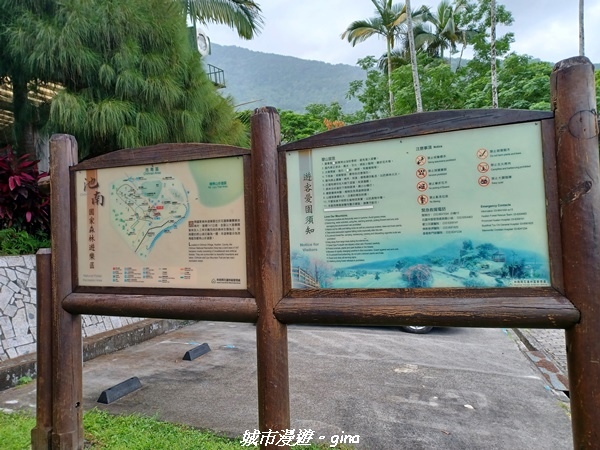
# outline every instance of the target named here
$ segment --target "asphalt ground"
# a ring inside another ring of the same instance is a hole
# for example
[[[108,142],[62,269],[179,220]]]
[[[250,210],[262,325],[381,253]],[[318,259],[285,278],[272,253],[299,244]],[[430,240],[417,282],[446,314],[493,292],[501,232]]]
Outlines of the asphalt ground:
[[[394,328],[354,327],[290,326],[288,330],[291,420],[291,429],[314,431],[314,442],[330,443],[335,436],[360,436],[356,448],[376,450],[416,449],[572,449],[571,427],[567,404],[551,389],[519,347],[520,341],[507,329],[436,328],[428,335],[411,335]],[[97,408],[116,413],[140,413],[171,422],[183,423],[237,437],[257,429],[256,330],[252,324],[199,322],[115,353],[98,357],[84,364],[84,408]],[[0,392],[0,408],[7,410],[35,407],[35,383]],[[142,388],[108,405],[96,403],[101,392],[133,376],[140,378]],[[212,351],[192,361],[182,361],[185,352],[203,343],[208,343]]]

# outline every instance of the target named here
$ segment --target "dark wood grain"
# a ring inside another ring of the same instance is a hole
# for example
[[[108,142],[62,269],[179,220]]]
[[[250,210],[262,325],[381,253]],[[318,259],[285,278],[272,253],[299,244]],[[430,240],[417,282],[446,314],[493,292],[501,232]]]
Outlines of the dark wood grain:
[[[470,110],[456,110],[427,112],[389,118],[342,127],[278,147],[280,152],[285,152],[295,150],[308,149],[373,141],[452,131],[535,121],[553,118],[552,113],[548,112],[521,110],[495,109],[474,109]]]
[[[556,144],[554,124],[554,120],[544,120],[541,122],[542,130],[542,138],[546,202],[550,265],[550,274],[553,287],[564,295],[563,263],[562,258],[562,248],[559,211],[558,186],[556,160]]]
[[[476,298],[454,297],[374,298],[284,298],[275,309],[275,316],[284,323],[364,325],[417,325],[463,327],[520,327],[543,328],[568,328],[579,321],[579,311],[565,298],[557,294],[553,296],[539,297],[502,297]]]
[[[74,171],[128,166],[135,165],[156,164],[222,157],[241,156],[250,154],[250,150],[245,148],[214,144],[177,143],[173,144],[159,144],[153,146],[119,150],[84,161],[70,169]]]
[[[62,303],[63,308],[73,314],[88,314],[114,316],[157,318],[189,320],[209,320],[243,322],[256,322],[258,315],[258,310],[254,298],[213,297],[142,295],[124,295],[72,293],[65,298]]]
[[[53,371],[52,362],[53,358],[52,349],[52,301],[51,258],[50,249],[42,249],[37,252],[36,259],[36,287],[37,291],[36,300],[36,317],[37,339],[36,343],[37,361],[36,390],[36,426],[31,432],[31,450],[47,450],[51,448],[52,438],[52,377]]]
[[[594,67],[586,57],[577,57],[560,62],[555,66],[551,77],[552,103],[554,109],[557,150],[558,195],[560,200],[560,212],[565,296],[581,311],[581,322],[566,330],[567,356],[574,445],[575,449],[597,449],[600,442],[600,186],[600,164],[598,152],[598,124],[594,80]]]
[[[277,147],[280,137],[279,117],[274,108],[262,108],[255,111],[251,119],[252,157],[252,178],[254,189],[254,225],[255,289],[259,315],[257,326],[257,364],[259,429],[263,432],[290,429],[290,422],[288,359],[287,327],[276,319],[273,313],[273,309],[283,296],[282,249],[279,191],[278,162]],[[261,443],[261,449],[269,448],[265,443]]]
[[[52,449],[83,449],[82,400],[82,345],[81,316],[68,313],[62,308],[61,301],[72,292],[72,244],[70,178],[69,168],[76,162],[77,144],[74,138],[68,135],[53,135],[50,141],[50,195],[52,219],[51,230],[52,251],[51,255],[52,305],[52,355],[53,359],[52,370],[53,408]]]

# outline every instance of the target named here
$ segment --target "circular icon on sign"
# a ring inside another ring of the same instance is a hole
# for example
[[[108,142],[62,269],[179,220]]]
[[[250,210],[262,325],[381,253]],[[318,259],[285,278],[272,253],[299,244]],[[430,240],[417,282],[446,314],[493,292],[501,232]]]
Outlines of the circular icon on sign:
[[[486,187],[490,185],[491,183],[491,181],[489,177],[485,176],[481,176],[478,180],[478,184],[483,187]]]
[[[425,178],[427,175],[427,170],[423,168],[418,168],[416,172],[416,176],[419,178]]]
[[[421,181],[417,183],[417,189],[422,192],[427,190],[428,188],[428,183],[424,181]]]
[[[484,173],[488,172],[490,168],[489,164],[485,162],[482,162],[478,164],[477,169],[480,173]]]
[[[429,198],[427,195],[423,194],[417,197],[417,202],[421,205],[425,205],[429,202]]]
[[[427,160],[426,156],[420,155],[416,158],[416,164],[419,166],[423,166],[427,161]]]
[[[478,149],[476,154],[479,159],[486,159],[489,155],[489,154],[488,150],[484,148],[479,148],[481,149]]]

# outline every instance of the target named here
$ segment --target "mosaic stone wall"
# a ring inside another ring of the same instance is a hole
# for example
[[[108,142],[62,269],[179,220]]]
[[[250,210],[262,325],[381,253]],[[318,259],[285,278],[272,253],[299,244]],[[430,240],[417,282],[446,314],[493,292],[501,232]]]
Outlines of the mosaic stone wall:
[[[36,282],[35,255],[26,255],[24,256],[8,256],[0,257],[0,362],[36,351]],[[83,337],[91,336],[99,333],[116,329],[134,323],[143,319],[136,318],[110,317],[83,315],[82,320],[82,329]]]

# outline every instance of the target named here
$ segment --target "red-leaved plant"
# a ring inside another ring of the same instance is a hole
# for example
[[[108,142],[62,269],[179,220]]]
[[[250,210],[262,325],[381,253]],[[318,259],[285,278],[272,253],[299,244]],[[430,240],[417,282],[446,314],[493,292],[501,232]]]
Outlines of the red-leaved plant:
[[[49,200],[48,196],[39,191],[38,180],[48,174],[39,172],[37,166],[38,161],[32,159],[29,154],[19,157],[13,152],[12,146],[0,150],[0,228],[14,228],[18,230],[24,230],[31,234],[42,233],[49,233],[50,221]]]

